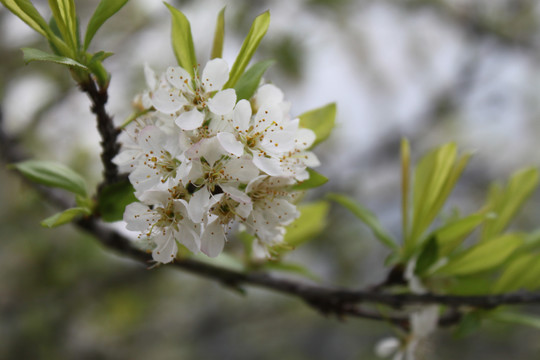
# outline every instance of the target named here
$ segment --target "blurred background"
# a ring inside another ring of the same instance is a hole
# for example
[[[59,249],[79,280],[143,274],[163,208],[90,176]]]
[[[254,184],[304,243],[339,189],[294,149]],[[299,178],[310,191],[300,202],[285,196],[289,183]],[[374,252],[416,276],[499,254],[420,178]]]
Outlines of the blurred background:
[[[270,28],[255,58],[278,60],[265,77],[283,89],[295,115],[331,102],[338,104],[338,124],[330,139],[316,149],[323,165],[317,170],[331,178],[329,183],[307,195],[311,199],[322,198],[327,191],[345,192],[372,209],[391,232],[400,237],[399,139],[409,137],[415,159],[431,147],[455,140],[462,150],[477,152],[450,200],[447,212],[457,208],[466,213],[481,207],[489,182],[502,181],[519,168],[539,165],[540,103],[540,6],[536,0],[313,0],[238,1],[170,1],[190,18],[199,61],[204,64],[209,56],[216,15],[226,5],[226,36],[224,57],[231,65],[254,17],[269,8],[272,18]],[[251,288],[243,297],[215,283],[163,267],[154,271],[103,249],[97,242],[68,225],[51,231],[39,227],[39,221],[57,211],[12,173],[1,170],[0,181],[0,359],[284,359],[376,359],[372,349],[379,339],[393,334],[389,326],[365,320],[324,318],[298,300]],[[60,161],[85,174],[94,186],[100,181],[99,139],[86,97],[76,89],[65,68],[48,64],[23,65],[20,47],[48,48],[41,38],[4,8],[0,7],[0,98],[6,130],[21,141],[32,157]],[[104,63],[112,75],[108,108],[119,125],[131,112],[131,99],[144,88],[143,63],[147,63],[159,73],[175,62],[170,43],[170,14],[160,0],[132,0],[98,32],[91,51],[105,50],[116,53]],[[339,208],[332,206],[326,230],[313,241],[297,249],[288,259],[307,266],[324,283],[360,288],[380,281],[386,276],[382,264],[387,253],[355,218]],[[478,333],[456,340],[449,330],[440,330],[424,350],[424,359],[540,359],[540,345],[537,330],[486,323]],[[514,226],[530,231],[538,226],[540,197],[536,194]],[[76,0],[83,27],[98,2]],[[48,18],[47,1],[32,1]]]

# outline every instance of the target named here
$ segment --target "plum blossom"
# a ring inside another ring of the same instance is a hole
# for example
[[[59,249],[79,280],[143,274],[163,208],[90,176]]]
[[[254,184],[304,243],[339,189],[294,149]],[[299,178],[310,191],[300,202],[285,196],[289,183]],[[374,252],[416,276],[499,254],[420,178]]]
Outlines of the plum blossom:
[[[285,233],[285,226],[288,225],[300,215],[292,201],[294,198],[295,194],[287,191],[287,187],[294,183],[294,180],[287,178],[271,177],[267,175],[261,175],[251,180],[246,188],[246,192],[250,197],[253,209],[249,216],[243,222],[247,232],[257,237],[258,241],[263,244],[268,246],[272,246],[282,241]]]
[[[313,131],[301,127],[298,119],[289,116],[290,105],[279,88],[270,84],[260,85],[251,98],[237,101],[235,89],[223,89],[229,78],[229,67],[223,58],[208,61],[202,72],[194,68],[193,74],[180,67],[170,67],[158,77],[147,65],[144,70],[148,89],[136,98],[136,105],[144,113],[126,127],[124,147],[114,160],[121,170],[129,173],[129,179],[135,190],[135,195],[139,201],[126,207],[124,218],[128,230],[139,232],[139,238],[151,247],[154,260],[164,264],[175,259],[180,243],[193,253],[201,252],[210,257],[216,257],[223,251],[229,232],[235,224],[241,224],[254,238],[253,251],[270,256],[268,249],[283,242],[287,226],[300,215],[296,207],[297,194],[291,190],[294,185],[309,178],[307,168],[320,165],[317,157],[309,150],[316,139]]]
[[[167,263],[173,260],[176,256],[178,250],[177,241],[178,241],[192,252],[197,253],[200,247],[200,227],[189,218],[188,214],[186,201],[182,199],[175,199],[169,192],[159,191],[152,191],[145,193],[145,202],[152,206],[137,202],[131,204],[127,206],[124,214],[124,220],[127,224],[127,229],[141,232],[139,238],[143,237],[147,240],[153,241],[156,245],[152,253],[153,259],[162,263]]]
[[[193,78],[188,71],[180,67],[168,67],[165,77],[171,87],[160,88],[153,96],[152,103],[157,110],[164,113],[178,113],[175,122],[182,130],[193,130],[199,128],[208,117],[213,115],[225,115],[232,111],[236,102],[236,94],[234,89],[222,89],[229,77],[229,71],[227,63],[222,59],[214,59],[209,61],[203,70],[201,78],[196,72]]]

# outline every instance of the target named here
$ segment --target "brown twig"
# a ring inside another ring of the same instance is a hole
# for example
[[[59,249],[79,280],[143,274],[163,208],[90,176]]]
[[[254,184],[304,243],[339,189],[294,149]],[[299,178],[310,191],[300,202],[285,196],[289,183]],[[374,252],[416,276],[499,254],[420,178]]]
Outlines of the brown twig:
[[[102,151],[101,158],[104,168],[104,180],[98,191],[106,184],[111,184],[119,181],[118,169],[117,165],[113,163],[113,159],[118,153],[120,149],[120,145],[117,140],[120,130],[115,127],[112,118],[106,111],[105,106],[108,100],[108,93],[106,88],[99,88],[96,82],[92,77],[88,77],[88,80],[79,84],[81,90],[87,94],[92,103],[91,110],[96,116],[98,130],[102,139],[101,143]]]
[[[235,290],[242,290],[242,286],[252,286],[274,291],[301,299],[308,305],[324,314],[337,316],[341,318],[349,316],[389,322],[406,329],[410,325],[406,315],[394,316],[387,316],[365,310],[359,306],[366,303],[384,305],[398,310],[410,305],[436,304],[449,306],[452,310],[438,321],[441,326],[448,326],[459,322],[462,315],[460,308],[479,308],[490,309],[503,305],[540,304],[540,293],[513,293],[496,295],[462,296],[431,294],[397,294],[376,289],[358,290],[328,286],[277,277],[266,273],[250,273],[237,271],[190,259],[181,259],[168,266],[219,282],[226,286]],[[106,247],[148,265],[152,263],[152,255],[135,247],[130,239],[110,228],[93,215],[75,222],[78,227],[94,236]],[[104,108],[107,98],[106,92],[101,94],[94,85],[86,90],[93,101],[92,111],[98,116],[98,125],[102,130],[104,152],[102,156],[106,169],[105,185],[118,179],[117,167],[112,162],[112,155],[118,151],[117,132],[112,125],[112,118],[106,114]],[[2,146],[3,156],[8,162],[19,161],[25,158],[14,139],[10,138],[2,129],[1,112],[0,113],[0,142]],[[65,205],[66,201],[56,201],[52,199],[56,204]]]

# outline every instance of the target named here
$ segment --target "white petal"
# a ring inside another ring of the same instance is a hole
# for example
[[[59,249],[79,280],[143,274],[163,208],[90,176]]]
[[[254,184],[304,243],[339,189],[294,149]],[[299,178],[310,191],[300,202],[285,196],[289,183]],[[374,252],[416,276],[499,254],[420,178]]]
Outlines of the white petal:
[[[178,89],[184,90],[184,91],[188,89],[191,83],[191,77],[189,73],[184,69],[180,67],[169,67],[166,72],[166,77],[169,82],[173,86]]]
[[[155,216],[155,213],[151,211],[148,207],[138,202],[134,202],[126,206],[123,216],[123,220],[127,223],[126,228],[133,231],[144,231],[152,224],[152,220]]]
[[[170,194],[169,194],[167,186],[161,185],[160,188],[162,189],[152,190],[148,190],[144,192],[144,194],[139,197],[140,201],[148,205],[160,205],[164,207],[167,205],[171,198]]]
[[[156,185],[160,182],[161,176],[149,167],[145,165],[139,165],[128,177],[130,181],[134,187],[136,191],[135,196],[139,198],[146,191],[150,189]]]
[[[300,160],[301,158],[303,164],[308,167],[312,167],[311,168],[320,166],[320,162],[317,157],[313,152],[304,152],[300,154]]]
[[[247,100],[243,99],[236,104],[233,115],[233,123],[235,128],[239,131],[245,131],[248,129],[252,114],[251,104]]]
[[[204,217],[208,210],[210,203],[210,194],[206,187],[203,188],[194,193],[189,202],[188,209],[189,216],[193,222],[197,223],[201,223],[203,221]]]
[[[152,255],[154,260],[162,263],[166,263],[170,262],[175,258],[178,251],[178,248],[172,231],[169,231],[165,238],[166,239],[153,250]]]
[[[229,69],[227,64],[225,60],[218,58],[209,61],[206,65],[202,73],[201,81],[204,88],[206,92],[211,92],[216,90],[220,90],[227,81],[229,77]]]
[[[287,175],[280,165],[279,160],[272,158],[268,158],[263,155],[259,153],[260,154],[254,154],[253,159],[253,164],[262,171],[269,175],[274,176],[285,176]]]
[[[382,357],[384,358],[388,357],[396,352],[399,348],[401,344],[399,340],[398,339],[394,337],[389,337],[391,338],[385,338],[379,341],[376,345],[375,349],[375,353],[378,357]]]
[[[194,183],[200,178],[204,175],[203,172],[202,165],[198,159],[191,162],[185,162],[181,164],[178,171],[181,171],[180,177],[182,182],[184,186],[187,186],[189,182]],[[181,167],[186,164],[185,168]]]
[[[316,136],[314,132],[310,129],[304,128],[299,128],[295,138],[297,148],[302,149],[306,149],[310,147],[314,142],[316,138]]]
[[[222,251],[224,247],[225,239],[224,231],[222,225],[216,220],[208,225],[204,230],[201,239],[201,251],[205,254],[210,257],[215,257],[219,255]]]
[[[208,107],[213,114],[220,115],[225,115],[230,113],[233,109],[235,105],[236,101],[236,94],[234,89],[226,89],[215,94],[213,98],[209,99],[208,103]]]
[[[176,125],[177,125],[182,129],[187,131],[196,129],[200,127],[204,121],[204,114],[195,109],[190,110],[190,111],[182,113],[175,121]]]
[[[247,183],[259,175],[259,171],[257,167],[253,163],[250,159],[246,158],[242,158],[240,159],[232,159],[227,162],[224,167],[224,171],[227,177],[231,180],[243,183]]]
[[[239,203],[239,204],[235,209],[236,214],[243,220],[247,218],[249,216],[253,209],[253,205],[249,203]]]
[[[200,142],[200,146],[198,150],[196,150],[196,157],[203,157],[207,161],[210,166],[214,166],[215,162],[217,162],[222,156],[228,154],[223,149],[219,141],[216,137],[212,137],[214,138],[204,139]]]
[[[239,141],[236,138],[232,133],[225,132],[221,132],[217,134],[217,138],[224,149],[235,156],[239,156],[243,155],[244,151],[244,145]]]
[[[178,90],[169,90],[165,88],[159,88],[154,92],[150,95],[150,99],[153,106],[159,111],[165,114],[169,114],[174,113],[182,108],[187,102],[182,96],[178,94]]]
[[[250,217],[247,222],[250,226],[248,228],[249,232],[257,237],[258,239],[266,244],[271,244],[281,242],[285,233],[285,229],[282,227],[274,223],[268,222],[264,215],[264,209],[259,208],[255,209],[255,207]]]
[[[299,212],[296,208],[296,206],[290,203],[285,199],[274,198],[276,199],[269,200],[265,203],[266,207],[264,210],[264,215],[267,220],[276,224],[283,225],[288,225],[295,219],[299,216]]]
[[[264,180],[265,179],[269,177],[266,175],[261,175],[252,179],[248,184],[245,190],[246,193],[250,193],[251,192],[259,186]]]
[[[165,134],[159,128],[155,126],[150,125],[142,129],[139,135],[138,140],[138,144],[145,153],[147,153],[150,151],[158,152],[162,147],[162,145],[165,141]]]
[[[251,199],[247,194],[240,190],[232,186],[224,185],[221,186],[221,187],[223,191],[227,194],[234,200],[240,203],[242,203],[246,204],[251,202]]]
[[[272,125],[279,129],[279,125],[283,122],[283,115],[281,111],[277,106],[272,106],[268,107],[264,106],[266,107],[261,107],[255,116],[254,123],[254,130],[259,131],[263,131]]]
[[[152,90],[156,89],[157,83],[157,78],[154,71],[151,69],[149,65],[145,62],[144,67],[144,73],[146,82],[148,87]]]
[[[191,253],[196,254],[200,251],[200,237],[190,228],[186,226],[182,226],[178,235],[178,239],[180,243],[186,247]]]
[[[269,258],[271,257],[266,247],[257,239],[254,240],[257,240],[252,243],[252,254],[255,259],[261,259]]]
[[[410,317],[412,332],[415,336],[419,338],[423,338],[434,332],[437,327],[438,320],[439,316],[439,307],[436,305],[428,305],[430,306],[425,306],[419,311],[412,313]]]
[[[134,165],[138,162],[138,158],[144,154],[139,150],[128,150],[123,150],[117,155],[113,158],[113,162],[118,166],[121,173],[127,172],[131,172],[134,168],[130,165]]]
[[[278,130],[274,131],[267,132],[261,144],[267,152],[274,153],[282,153],[287,152],[293,149],[295,145],[295,133],[287,131],[281,131]]]
[[[283,101],[284,96],[282,91],[274,85],[270,84],[265,84],[258,89],[256,95],[256,102],[259,107],[275,105]]]
[[[310,175],[306,169],[305,167],[303,168],[299,168],[293,169],[295,170],[291,172],[295,179],[300,182],[304,181],[309,179]]]

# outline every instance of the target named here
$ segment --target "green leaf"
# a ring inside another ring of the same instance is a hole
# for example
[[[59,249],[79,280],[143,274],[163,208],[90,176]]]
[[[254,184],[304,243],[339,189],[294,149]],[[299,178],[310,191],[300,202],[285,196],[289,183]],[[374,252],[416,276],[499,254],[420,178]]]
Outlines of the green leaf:
[[[478,311],[472,311],[465,314],[458,325],[453,334],[455,338],[462,338],[471,334],[479,329],[481,325],[482,319],[482,314]]]
[[[218,58],[222,57],[224,38],[225,32],[225,22],[224,18],[225,8],[224,6],[219,13],[217,18],[212,49],[210,59]]]
[[[90,215],[91,213],[90,209],[83,207],[74,207],[76,208],[71,208],[64,211],[56,214],[42,221],[41,224],[44,227],[53,228],[70,222],[79,217],[84,216]]]
[[[423,157],[419,162],[416,168],[415,173],[413,201],[413,222],[410,236],[407,240],[406,245],[415,244],[419,238],[431,222],[427,215],[436,198],[440,194],[443,185],[450,172],[455,160],[457,149],[455,143],[449,143],[433,150]]]
[[[469,235],[485,220],[486,216],[482,214],[475,214],[453,221],[434,231],[431,236],[434,236],[437,240],[441,257],[449,254],[460,245],[466,238]]]
[[[540,276],[540,263],[538,254],[534,254],[535,260],[530,263],[530,267],[527,268],[526,267],[519,280],[521,287],[531,291],[540,288],[540,284],[539,280]]]
[[[31,181],[47,186],[61,188],[84,197],[87,197],[86,183],[83,177],[64,165],[59,163],[47,161],[30,160],[10,165],[11,168],[14,168]]]
[[[506,265],[501,275],[493,286],[492,293],[501,293],[514,291],[524,287],[526,282],[531,278],[538,282],[540,267],[534,264],[539,263],[537,255],[529,254],[523,254],[514,258],[510,263]]]
[[[523,244],[523,237],[519,234],[505,234],[485,242],[478,243],[465,251],[449,259],[447,264],[435,271],[438,274],[454,276],[459,275],[466,275],[491,269],[503,263],[519,246]]]
[[[91,57],[87,64],[91,72],[96,78],[98,82],[100,89],[107,89],[110,79],[110,74],[106,70],[103,65],[101,61],[112,55],[112,53],[102,52],[98,52]],[[87,54],[88,57],[91,54]]]
[[[273,60],[265,60],[257,63],[250,67],[240,78],[234,88],[236,92],[237,96],[237,101],[244,99],[250,99],[253,95],[257,89],[260,83],[262,77],[268,68],[276,62]]]
[[[439,252],[438,245],[437,241],[435,237],[431,237],[425,244],[422,249],[416,263],[415,270],[415,275],[422,275],[427,272],[430,268],[440,257]]]
[[[285,248],[276,249],[278,253],[284,250],[290,250],[290,247],[296,247],[312,239],[322,231],[326,227],[327,221],[327,216],[329,209],[329,204],[325,201],[319,201],[311,203],[297,206],[300,212],[300,216],[288,226],[284,239]]]
[[[111,56],[115,54],[111,52],[109,52],[100,51],[92,55],[89,62],[89,66],[91,66],[95,63],[97,62],[101,62]]]
[[[303,181],[298,184],[293,186],[291,190],[306,190],[317,187],[321,186],[328,182],[328,178],[327,178],[323,175],[310,168],[307,169],[307,170],[310,176],[307,180]]]
[[[410,145],[407,139],[402,139],[401,144],[401,159],[402,181],[402,185],[401,189],[402,195],[402,234],[406,235],[409,231],[410,215],[409,216],[410,184]]]
[[[51,9],[55,22],[63,40],[67,42],[75,55],[78,50],[78,39],[77,22],[73,0],[49,0],[49,5]]]
[[[74,60],[70,58],[47,53],[43,51],[37,49],[31,48],[22,48],[23,54],[23,58],[24,62],[28,64],[29,62],[36,61],[40,61],[51,62],[72,67],[79,68],[88,71],[89,69],[85,66]]]
[[[224,88],[230,88],[234,87],[246,68],[265,34],[268,28],[270,21],[270,13],[267,11],[258,16],[254,21],[247,36],[244,41],[237,57],[231,69],[229,78],[227,82],[224,86]]]
[[[399,250],[399,247],[391,235],[384,229],[375,215],[369,210],[357,202],[344,195],[335,193],[327,194],[327,198],[343,206],[353,213],[358,218],[368,226],[379,241],[390,248],[395,250]]]
[[[73,56],[75,55],[71,49],[57,36],[53,32],[45,20],[35,8],[29,0],[0,0],[0,2],[25,22],[33,29],[42,35],[52,43],[54,48],[58,50],[60,54],[65,55]]]
[[[47,38],[51,31],[47,23],[35,8],[30,1],[26,0],[0,0],[1,3],[14,14],[36,31],[46,38]]]
[[[134,188],[128,180],[125,181],[109,185],[103,188],[99,194],[97,206],[97,210],[104,221],[111,222],[122,220],[125,209],[126,206],[134,202],[138,201],[134,194]]]
[[[497,216],[491,220],[486,222],[482,231],[481,239],[484,241],[496,236],[506,229],[510,222],[515,216],[524,203],[532,194],[538,185],[539,175],[537,168],[528,168],[520,171],[513,175],[509,181],[507,187],[503,189],[497,186],[492,186],[488,199],[488,210],[495,213]]]
[[[530,314],[522,314],[503,311],[494,311],[489,315],[489,319],[500,322],[507,323],[523,325],[529,326],[540,330],[540,317]]]
[[[312,147],[316,145],[327,138],[330,134],[335,124],[336,112],[336,103],[332,103],[322,107],[309,111],[299,116],[300,122],[300,126],[306,128],[310,129],[315,132],[316,139]]]
[[[95,34],[99,29],[108,19],[122,8],[126,4],[128,0],[101,0],[90,20],[87,26],[84,43],[83,50],[87,51],[86,50],[89,46]]]
[[[413,210],[412,227],[410,232],[405,239],[405,248],[406,256],[410,256],[413,252],[419,240],[438,214],[443,206],[468,162],[471,155],[466,154],[456,161],[457,149],[455,143],[449,143],[433,150],[423,157],[418,164],[415,171],[413,202]]]
[[[168,3],[164,3],[171,12],[172,22],[172,41],[173,49],[179,65],[187,71],[193,76],[194,74],[194,70],[197,66],[197,62],[194,47],[190,24],[188,20],[183,13],[176,9]]]
[[[450,278],[447,284],[449,286],[445,286],[445,292],[449,294],[456,295],[468,296],[473,295],[485,295],[490,293],[492,286],[492,273],[486,272],[482,272],[474,274],[468,274],[464,276]]]

